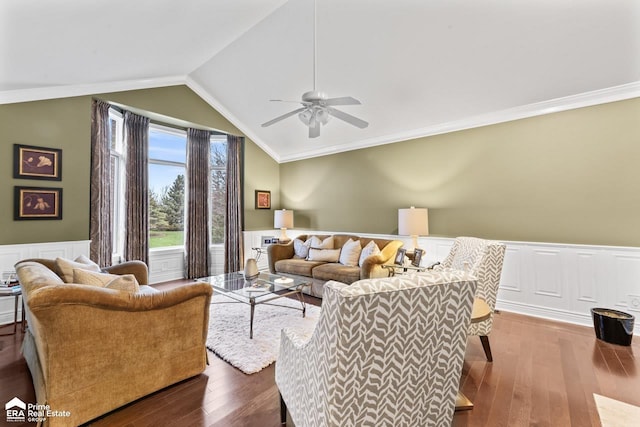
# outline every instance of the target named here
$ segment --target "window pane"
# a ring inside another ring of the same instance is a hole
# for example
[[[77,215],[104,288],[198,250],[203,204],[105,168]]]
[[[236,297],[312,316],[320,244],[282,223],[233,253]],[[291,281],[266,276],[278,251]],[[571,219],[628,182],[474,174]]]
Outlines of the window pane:
[[[118,136],[117,127],[117,123],[115,119],[110,117],[110,126],[111,136],[110,134],[111,140],[111,150],[116,150],[118,147],[117,140]]]
[[[150,248],[170,246],[182,246],[184,242],[184,214],[185,192],[185,166],[172,166],[149,163],[149,221],[150,237],[149,244]]]
[[[226,175],[227,153],[226,137],[221,138],[212,137],[211,142],[211,154],[210,158],[211,166],[210,196],[211,212],[211,244],[220,244],[224,243],[224,231],[226,207]]]
[[[111,154],[110,158],[111,166],[111,192],[110,196],[111,200],[112,228],[112,252],[117,253],[119,248],[118,233],[119,229],[118,225],[119,213],[119,206],[120,202],[119,198],[120,194],[118,190],[120,181],[119,170],[119,160],[117,156]]]
[[[166,132],[150,126],[149,133],[149,159],[170,161],[173,162],[186,163],[186,135],[182,135]]]

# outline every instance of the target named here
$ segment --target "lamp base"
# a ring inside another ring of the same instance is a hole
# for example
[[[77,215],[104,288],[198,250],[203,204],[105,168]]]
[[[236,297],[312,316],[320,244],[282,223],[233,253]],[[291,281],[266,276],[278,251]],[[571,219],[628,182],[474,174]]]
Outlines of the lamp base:
[[[278,242],[281,243],[287,243],[291,241],[291,240],[286,234],[286,228],[281,228],[281,233],[279,239],[278,237]]]

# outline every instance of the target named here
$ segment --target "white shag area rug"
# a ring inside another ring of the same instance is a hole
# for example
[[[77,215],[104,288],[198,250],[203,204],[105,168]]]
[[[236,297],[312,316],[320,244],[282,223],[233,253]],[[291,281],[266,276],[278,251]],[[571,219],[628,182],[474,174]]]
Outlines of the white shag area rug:
[[[211,300],[207,344],[207,348],[232,365],[248,375],[259,371],[268,366],[276,360],[279,352],[281,333],[281,329],[285,327],[300,330],[303,336],[311,336],[319,317],[320,307],[307,304],[305,319],[300,310],[293,309],[264,304],[255,305],[253,329],[253,339],[249,339],[250,313],[250,305],[234,302],[229,298],[222,295],[214,295]],[[273,301],[274,304],[300,308],[300,301],[284,297]]]
[[[628,427],[636,425],[640,425],[640,407],[632,405],[603,396],[594,393],[593,395],[596,404],[602,427]]]

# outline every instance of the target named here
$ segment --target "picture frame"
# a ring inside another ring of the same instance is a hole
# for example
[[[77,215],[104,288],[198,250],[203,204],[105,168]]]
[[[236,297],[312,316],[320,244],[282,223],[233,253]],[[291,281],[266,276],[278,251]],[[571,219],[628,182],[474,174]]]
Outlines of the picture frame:
[[[406,249],[400,248],[399,248],[396,253],[395,259],[394,260],[394,264],[397,265],[403,265],[406,252]]]
[[[414,251],[414,257],[411,264],[414,267],[420,267],[421,260],[424,253],[424,249],[415,248]]]
[[[62,188],[32,187],[14,186],[14,220],[62,220]]]
[[[271,209],[271,192],[266,190],[255,190],[255,209]]]
[[[20,179],[30,179],[62,181],[62,150],[60,149],[14,144],[14,172],[13,177]]]

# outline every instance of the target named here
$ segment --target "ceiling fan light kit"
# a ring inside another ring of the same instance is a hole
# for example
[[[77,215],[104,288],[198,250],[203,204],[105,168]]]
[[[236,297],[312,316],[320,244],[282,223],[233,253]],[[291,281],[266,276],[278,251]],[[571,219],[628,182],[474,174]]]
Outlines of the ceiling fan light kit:
[[[317,138],[320,134],[320,126],[327,124],[331,116],[335,117],[352,125],[362,129],[368,127],[368,122],[334,108],[332,106],[347,105],[359,105],[362,103],[353,97],[348,97],[328,98],[327,94],[316,89],[316,1],[314,0],[314,34],[313,57],[314,68],[313,72],[313,91],[309,91],[304,93],[300,102],[303,107],[292,111],[262,124],[262,127],[267,127],[289,117],[297,114],[299,118],[309,129],[309,138]],[[270,100],[274,102],[291,102],[280,100]]]

